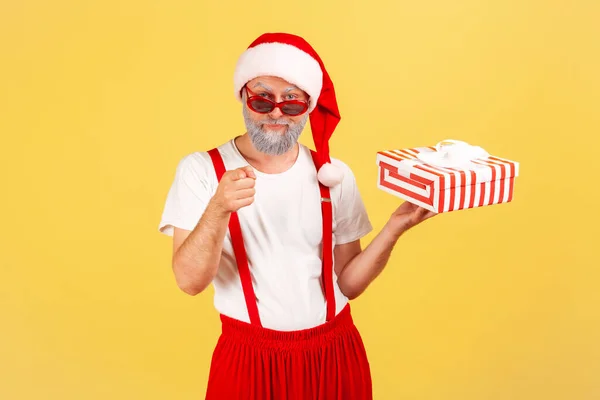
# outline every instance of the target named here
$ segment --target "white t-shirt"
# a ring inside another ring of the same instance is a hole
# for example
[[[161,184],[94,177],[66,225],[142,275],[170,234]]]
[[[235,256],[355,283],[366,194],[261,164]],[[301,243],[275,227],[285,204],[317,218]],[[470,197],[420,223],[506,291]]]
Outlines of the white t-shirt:
[[[321,284],[322,263],[321,258],[322,220],[319,185],[309,148],[301,144],[298,158],[291,168],[280,174],[266,174],[256,170],[255,199],[251,205],[240,209],[238,214],[262,325],[267,328],[285,331],[310,328],[324,323],[326,318],[326,306]],[[201,217],[218,184],[213,165],[208,152],[195,152],[184,156],[178,164],[174,180],[168,194],[159,227],[160,232],[172,236],[174,226],[192,231]],[[373,230],[349,166],[332,157],[332,163],[341,167],[345,174],[341,184],[331,189],[333,212],[333,245],[347,243],[361,238]],[[241,321],[250,322],[235,259],[230,234],[227,229],[219,269],[213,281],[215,291],[214,304],[218,312]],[[226,168],[230,170],[248,165],[232,140],[218,147]],[[333,272],[336,313],[341,311],[348,301],[337,286],[337,277]]]

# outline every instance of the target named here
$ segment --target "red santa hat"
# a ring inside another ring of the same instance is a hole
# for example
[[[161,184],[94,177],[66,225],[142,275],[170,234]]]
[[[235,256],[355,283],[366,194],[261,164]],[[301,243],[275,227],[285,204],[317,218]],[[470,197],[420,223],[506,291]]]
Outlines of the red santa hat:
[[[241,101],[242,95],[241,91],[248,81],[260,76],[274,76],[279,77],[295,85],[306,92],[309,96],[309,118],[317,157],[318,180],[323,184],[331,188],[343,180],[343,172],[339,167],[332,164],[329,154],[329,140],[341,118],[338,108],[333,84],[319,56],[309,43],[301,37],[285,33],[265,33],[256,39],[241,55],[236,66],[234,75],[235,97]]]

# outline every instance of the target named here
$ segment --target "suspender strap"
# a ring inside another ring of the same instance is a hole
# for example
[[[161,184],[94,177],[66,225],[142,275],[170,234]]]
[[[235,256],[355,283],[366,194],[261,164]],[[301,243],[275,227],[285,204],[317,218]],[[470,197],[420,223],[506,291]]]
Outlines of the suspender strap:
[[[335,298],[333,280],[333,260],[332,237],[332,205],[329,188],[319,182],[321,198],[323,228],[322,229],[322,270],[323,284],[327,308],[327,313],[326,320],[331,321],[335,316],[336,309],[335,302]],[[315,152],[311,150],[313,162],[317,165]]]
[[[246,304],[251,324],[253,325],[262,326],[260,319],[251,277],[241,229],[238,216],[236,212],[232,212],[230,217],[229,226],[233,248],[237,263]],[[218,181],[220,182],[223,175],[226,171],[223,160],[217,148],[214,148],[208,152],[213,162]]]
[[[322,284],[326,302],[327,309],[326,320],[331,321],[335,316],[336,311],[333,278],[332,222],[333,216],[332,206],[329,188],[319,182],[321,201],[323,227],[322,232]],[[229,226],[232,242],[233,249],[235,254],[246,304],[251,324],[255,325],[262,326],[260,319],[251,277],[241,229],[237,213],[233,212],[230,217]],[[219,183],[226,170],[221,156],[218,149],[214,148],[208,152],[212,160]],[[316,153],[311,150],[311,154],[316,166]]]

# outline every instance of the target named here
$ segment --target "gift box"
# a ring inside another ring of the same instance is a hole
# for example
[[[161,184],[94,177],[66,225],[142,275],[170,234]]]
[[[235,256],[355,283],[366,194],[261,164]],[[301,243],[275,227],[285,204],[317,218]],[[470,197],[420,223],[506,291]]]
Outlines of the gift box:
[[[514,192],[514,181],[519,172],[519,162],[491,155],[479,146],[474,146],[462,141],[448,139],[433,146],[381,151],[377,153],[378,175],[378,188],[393,195],[437,213],[447,212],[496,204],[512,202]]]

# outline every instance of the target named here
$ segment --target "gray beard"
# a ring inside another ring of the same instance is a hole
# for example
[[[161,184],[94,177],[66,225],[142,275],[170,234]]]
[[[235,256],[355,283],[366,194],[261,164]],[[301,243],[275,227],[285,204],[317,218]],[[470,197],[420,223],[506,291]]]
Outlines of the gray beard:
[[[254,121],[250,116],[250,111],[244,102],[243,111],[244,119],[247,131],[254,146],[260,152],[271,155],[281,155],[291,150],[297,142],[299,137],[303,130],[310,114],[306,113],[298,123],[292,123],[284,118],[275,120],[270,118],[259,122]],[[263,127],[263,124],[277,124],[286,125],[287,127],[284,133],[276,132],[271,132]]]

